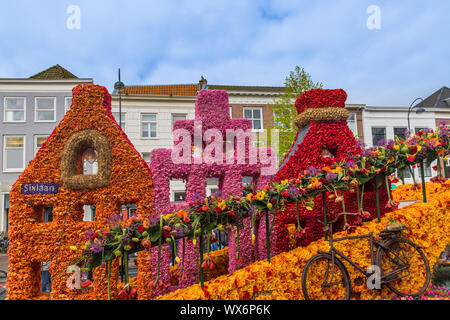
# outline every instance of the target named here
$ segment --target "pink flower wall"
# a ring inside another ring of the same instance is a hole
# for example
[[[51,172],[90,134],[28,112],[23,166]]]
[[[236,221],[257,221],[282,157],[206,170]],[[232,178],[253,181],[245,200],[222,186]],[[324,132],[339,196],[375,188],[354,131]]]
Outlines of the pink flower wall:
[[[224,161],[212,163],[207,161],[204,157],[199,159],[196,154],[188,155],[186,163],[174,163],[172,156],[173,149],[156,149],[152,152],[150,166],[153,177],[155,200],[155,213],[158,217],[175,211],[186,206],[196,198],[201,199],[206,198],[206,178],[218,178],[220,190],[226,194],[242,196],[243,188],[242,176],[252,176],[257,189],[262,189],[272,177],[261,175],[261,171],[266,167],[258,157],[256,161],[250,161],[250,157],[261,152],[271,155],[272,149],[254,149],[251,138],[243,144],[245,150],[244,163],[239,157],[236,147],[233,155],[224,154]],[[246,119],[230,119],[228,96],[227,92],[223,90],[202,90],[198,93],[195,108],[195,120],[179,120],[175,122],[173,130],[182,129],[189,133],[191,141],[190,150],[196,141],[200,141],[200,146],[204,151],[213,140],[204,142],[202,137],[210,129],[214,129],[226,138],[227,130],[251,130],[251,122]],[[249,264],[252,260],[252,249],[250,220],[246,220],[244,228],[239,230],[239,246],[236,237],[235,229],[228,231],[229,241],[229,269],[230,273]],[[185,266],[186,275],[180,282],[178,288],[186,287],[198,282],[199,255],[193,252],[198,252],[199,239],[195,246],[193,241],[186,241]],[[170,181],[174,179],[180,179],[186,181],[186,203],[170,203]],[[169,270],[170,259],[165,256],[162,260],[161,270]],[[257,236],[256,242],[260,241],[260,234],[264,234],[262,241],[265,241],[264,228],[255,229]],[[182,249],[180,244],[178,252],[180,259],[182,259]],[[183,141],[175,139],[174,148]],[[161,279],[168,282],[168,275],[164,274]],[[153,272],[156,272],[157,264],[153,263]],[[154,296],[160,295],[162,292],[155,291]],[[163,291],[172,290],[177,288],[168,288]],[[240,249],[237,255],[237,245]],[[261,253],[260,258],[265,259]]]

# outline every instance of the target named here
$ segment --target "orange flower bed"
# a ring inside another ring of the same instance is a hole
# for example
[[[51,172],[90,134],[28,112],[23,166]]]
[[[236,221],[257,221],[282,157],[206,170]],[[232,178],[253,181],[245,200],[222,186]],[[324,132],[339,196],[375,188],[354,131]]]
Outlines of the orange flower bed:
[[[266,299],[279,299],[296,300],[303,299],[301,284],[301,276],[305,262],[320,250],[326,251],[330,249],[328,242],[319,239],[307,247],[299,247],[289,252],[283,253],[273,257],[270,265],[266,260],[256,262],[230,275],[222,276],[205,283],[203,289],[199,284],[167,294],[158,298],[167,300],[180,299],[222,299],[226,300],[249,299],[261,300]],[[380,223],[373,221],[369,222],[358,228],[352,235],[360,235],[372,232],[376,235],[384,229],[389,219],[393,219],[411,228],[409,239],[421,246],[431,265],[436,260],[450,240],[450,217],[449,213],[450,197],[450,189],[448,186],[445,191],[440,192],[439,195],[430,195],[429,203],[416,203],[387,214]],[[367,238],[336,243],[336,248],[350,257],[360,266],[370,266],[370,260],[369,246]],[[355,285],[355,279],[361,278],[362,274],[346,263],[352,282],[352,292],[361,299],[389,299],[393,295],[386,286],[380,291],[368,290],[363,280],[361,285]],[[347,235],[346,231],[337,233],[334,237],[342,237]],[[414,285],[414,283],[408,283],[404,285]]]
[[[420,188],[414,188],[414,184],[404,184],[406,185],[401,185],[392,190],[393,201],[422,200],[423,195],[422,191],[421,184],[419,184]],[[447,180],[444,184],[431,182],[426,182],[426,189],[427,195],[432,194],[436,194],[441,192],[447,190],[450,185],[450,180]]]

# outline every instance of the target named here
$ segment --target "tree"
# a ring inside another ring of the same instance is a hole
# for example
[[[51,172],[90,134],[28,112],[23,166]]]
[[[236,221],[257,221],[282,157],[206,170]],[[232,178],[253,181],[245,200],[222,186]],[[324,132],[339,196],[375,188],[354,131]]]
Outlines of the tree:
[[[319,82],[315,83],[312,80],[310,75],[302,68],[296,66],[294,71],[291,71],[289,75],[285,80],[285,89],[274,102],[272,106],[273,114],[274,119],[272,125],[269,129],[275,129],[279,130],[279,160],[281,160],[288,151],[296,135],[298,128],[292,123],[297,113],[294,105],[296,99],[305,91],[317,88],[322,88],[323,84]]]

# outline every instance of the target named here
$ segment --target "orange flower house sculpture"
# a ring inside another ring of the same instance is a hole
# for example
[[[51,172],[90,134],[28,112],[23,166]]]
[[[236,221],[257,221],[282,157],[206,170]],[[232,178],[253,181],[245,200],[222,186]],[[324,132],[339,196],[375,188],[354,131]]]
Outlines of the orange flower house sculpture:
[[[153,189],[150,169],[111,115],[111,98],[106,88],[95,85],[79,85],[73,89],[73,102],[70,109],[10,190],[10,227],[9,268],[7,292],[9,300],[42,298],[59,299],[79,299],[86,295],[81,288],[69,289],[68,280],[72,274],[67,270],[73,260],[80,255],[79,249],[85,242],[84,236],[87,229],[95,230],[107,225],[108,217],[114,213],[119,213],[122,205],[136,203],[138,212],[145,215],[152,215]],[[94,273],[93,288],[88,295],[93,299],[105,299],[107,295],[107,280],[104,269],[98,268]],[[51,294],[43,296],[40,290],[41,262],[49,262],[52,286]],[[96,174],[83,174],[83,159],[88,151],[97,156],[98,169]],[[83,221],[83,205],[96,205],[94,221]],[[53,206],[53,221],[44,223],[44,212],[43,207]],[[144,259],[139,259],[139,268],[141,277],[152,273],[144,270],[149,267]],[[118,278],[118,259],[115,259],[112,269],[112,277]],[[111,281],[111,294],[114,298],[117,294],[117,281]],[[138,289],[147,291],[146,287]]]

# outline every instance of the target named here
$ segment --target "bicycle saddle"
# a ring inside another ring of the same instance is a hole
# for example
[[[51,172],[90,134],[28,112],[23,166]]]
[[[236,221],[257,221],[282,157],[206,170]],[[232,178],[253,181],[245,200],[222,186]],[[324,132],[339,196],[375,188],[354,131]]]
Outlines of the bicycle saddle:
[[[396,222],[391,222],[387,224],[384,230],[386,232],[398,232],[406,229],[406,228],[403,224]]]

